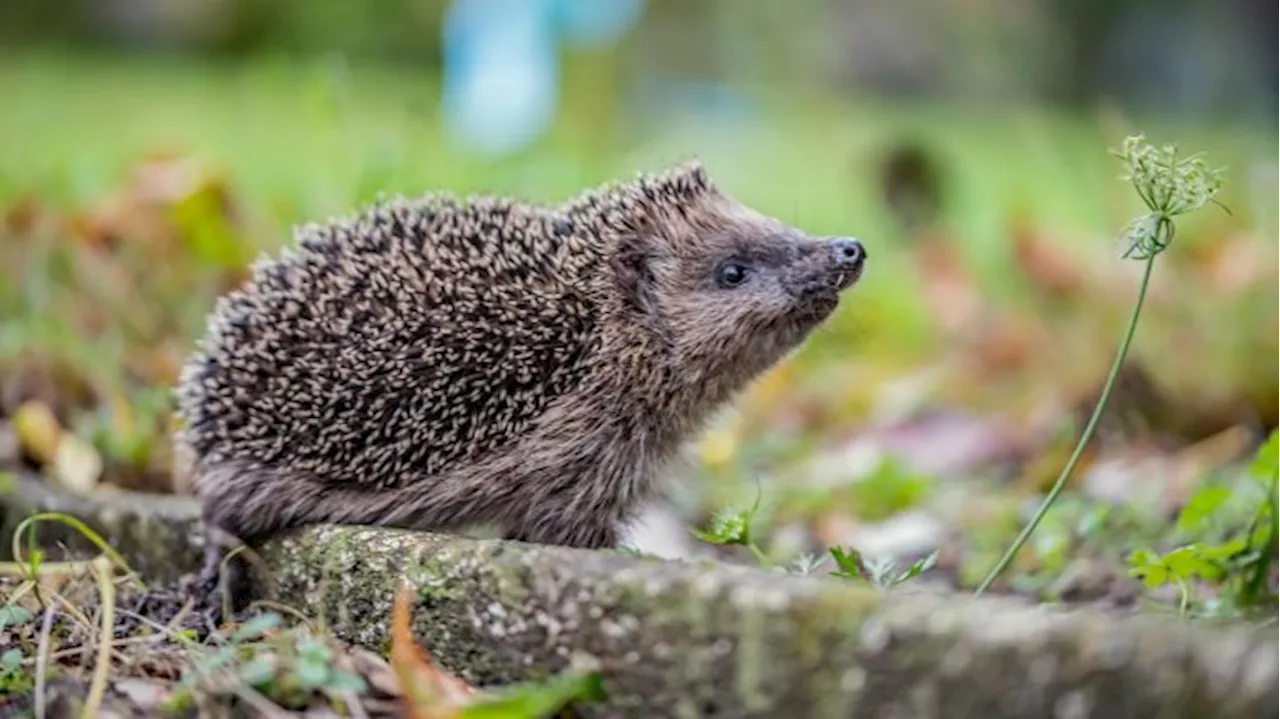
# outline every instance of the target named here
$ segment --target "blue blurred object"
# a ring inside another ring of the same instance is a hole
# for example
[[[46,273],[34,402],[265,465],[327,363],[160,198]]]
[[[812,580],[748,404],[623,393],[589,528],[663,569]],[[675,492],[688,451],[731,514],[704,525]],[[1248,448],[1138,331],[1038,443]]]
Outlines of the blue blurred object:
[[[546,130],[554,116],[559,81],[549,6],[554,0],[453,0],[443,25],[443,106],[446,129],[469,148],[486,155],[510,154],[530,144]]]
[[[603,47],[617,41],[638,21],[644,6],[643,0],[549,0],[559,28],[568,42],[579,47]]]
[[[638,20],[644,0],[452,0],[443,24],[443,111],[446,131],[468,148],[482,155],[497,156],[514,153],[532,144],[548,130],[559,104],[559,63],[556,46],[561,38],[576,45],[601,47],[617,40]]]

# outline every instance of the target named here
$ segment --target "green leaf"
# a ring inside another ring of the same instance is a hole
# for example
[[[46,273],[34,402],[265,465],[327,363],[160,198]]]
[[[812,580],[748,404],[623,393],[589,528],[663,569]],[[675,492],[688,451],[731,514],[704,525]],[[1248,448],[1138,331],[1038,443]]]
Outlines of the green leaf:
[[[275,677],[275,667],[273,662],[265,656],[258,656],[239,667],[238,674],[241,681],[250,686],[260,686],[269,682]]]
[[[755,499],[751,507],[741,510],[730,507],[724,508],[714,516],[707,530],[690,530],[698,539],[712,544],[749,546],[751,543],[750,526],[760,506],[761,494],[758,488]]]
[[[893,557],[889,556],[877,556],[865,561],[864,565],[868,572],[873,583],[882,587],[891,582],[891,574],[896,568],[897,564]]]
[[[169,697],[161,704],[160,708],[163,713],[173,715],[180,715],[185,714],[194,707],[194,694],[189,689],[181,688],[171,693]]]
[[[839,569],[839,571],[830,573],[833,576],[841,576],[849,578],[860,578],[859,563],[860,555],[858,550],[852,547],[847,554],[842,547],[836,546],[829,548],[829,552]]]
[[[231,645],[221,647],[217,652],[201,658],[193,664],[193,668],[198,672],[204,674],[211,673],[232,663],[236,658],[236,647]]]
[[[325,685],[329,676],[329,670],[326,664],[308,659],[300,658],[296,665],[295,670],[298,678],[304,689],[313,690]]]
[[[1180,547],[1164,555],[1162,562],[1171,574],[1185,581],[1198,576],[1206,576],[1206,572],[1213,572],[1213,566],[1204,560],[1200,552],[1201,546],[1197,544]]]
[[[346,691],[358,695],[365,693],[367,690],[367,685],[364,679],[360,676],[345,670],[336,669],[330,673],[326,689],[332,692],[341,692]]]
[[[710,543],[724,545],[743,545],[747,543],[749,535],[749,510],[736,510],[729,507],[716,514],[707,530],[693,530],[694,534],[701,540]]]
[[[7,670],[11,670],[19,668],[23,659],[22,652],[15,648],[6,651],[0,657],[0,666]]]
[[[1245,538],[1239,537],[1230,541],[1212,545],[1200,545],[1199,552],[1201,559],[1212,562],[1225,562],[1239,555],[1247,549],[1248,545]]]
[[[597,701],[606,697],[599,674],[593,672],[586,674],[571,673],[560,675],[542,683],[519,684],[507,688],[498,696],[479,701],[464,708],[460,716],[466,719],[539,719],[550,715],[573,701]]]
[[[27,623],[33,619],[33,614],[25,608],[17,605],[11,605],[0,607],[0,631],[10,626],[15,626]]]
[[[1138,567],[1130,569],[1130,575],[1141,579],[1149,589],[1155,589],[1169,582],[1170,575],[1167,569],[1161,566],[1149,566],[1147,567]]]
[[[1280,508],[1280,473],[1273,473],[1269,480],[1264,479],[1259,483],[1265,486],[1265,499],[1258,504],[1246,541],[1250,551],[1243,553],[1232,560],[1247,577],[1242,584],[1238,598],[1243,605],[1254,606],[1276,595],[1267,587],[1270,570],[1280,544]],[[1273,457],[1276,435],[1274,432],[1268,441]]]
[[[1180,513],[1177,520],[1178,529],[1184,531],[1192,531],[1201,527],[1232,497],[1232,491],[1222,484],[1214,483],[1205,486],[1194,494]]]
[[[1153,589],[1169,582],[1169,572],[1158,555],[1147,549],[1138,549],[1130,553],[1128,560],[1130,566],[1129,575],[1141,579],[1147,587]]]
[[[1266,442],[1259,449],[1250,467],[1250,474],[1259,479],[1270,479],[1280,472],[1280,436],[1280,429],[1272,431]]]
[[[1132,550],[1128,558],[1128,563],[1133,567],[1146,567],[1159,564],[1158,557],[1152,550],[1143,549]]]
[[[253,617],[240,625],[230,637],[231,643],[238,643],[258,638],[282,623],[281,615],[274,613],[264,613]]]
[[[317,663],[326,664],[332,660],[333,656],[333,652],[331,648],[321,640],[315,637],[308,636],[298,640],[297,649],[300,657]]]
[[[915,562],[911,567],[898,577],[895,583],[900,583],[913,578],[933,567],[936,563],[938,553],[936,550],[929,555]]]

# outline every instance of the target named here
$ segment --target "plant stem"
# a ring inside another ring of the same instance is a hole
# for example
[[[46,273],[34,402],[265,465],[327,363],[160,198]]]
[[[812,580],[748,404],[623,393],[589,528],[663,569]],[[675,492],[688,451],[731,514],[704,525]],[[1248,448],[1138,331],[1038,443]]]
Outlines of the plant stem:
[[[1029,523],[1021,532],[993,569],[989,572],[975,592],[975,596],[982,595],[1009,565],[1056,500],[1082,457],[1086,447],[1095,432],[1128,353],[1144,302],[1157,253],[1152,252],[1146,259],[1140,287],[1127,328],[1095,409],[1067,463],[1046,497]]]
[[[85,701],[81,717],[96,717],[104,696],[110,668],[111,654],[115,620],[115,585],[112,580],[112,560],[105,555],[98,555],[91,563],[99,589],[101,613],[101,628],[98,640],[98,655],[88,694]]]
[[[754,542],[748,542],[747,546],[759,563],[764,568],[768,568],[772,565],[769,559],[757,546]]]
[[[1185,619],[1189,603],[1189,588],[1185,579],[1178,577],[1177,584],[1180,594],[1179,617]]]

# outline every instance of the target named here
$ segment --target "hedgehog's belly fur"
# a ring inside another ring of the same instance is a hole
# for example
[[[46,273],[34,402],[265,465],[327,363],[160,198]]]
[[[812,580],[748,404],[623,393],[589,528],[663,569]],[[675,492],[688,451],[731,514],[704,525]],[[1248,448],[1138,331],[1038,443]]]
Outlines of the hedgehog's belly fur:
[[[202,466],[196,488],[204,503],[206,521],[248,541],[294,527],[312,523],[369,524],[428,530],[447,530],[478,522],[497,523],[509,538],[571,546],[595,547],[612,546],[622,525],[654,488],[656,474],[673,453],[656,441],[651,428],[623,416],[601,422],[602,402],[572,394],[555,401],[544,414],[529,423],[524,434],[508,446],[477,461],[458,462],[432,475],[407,476],[401,484],[377,486],[342,480],[341,474],[322,477],[300,468],[295,460],[285,464],[208,456]]]

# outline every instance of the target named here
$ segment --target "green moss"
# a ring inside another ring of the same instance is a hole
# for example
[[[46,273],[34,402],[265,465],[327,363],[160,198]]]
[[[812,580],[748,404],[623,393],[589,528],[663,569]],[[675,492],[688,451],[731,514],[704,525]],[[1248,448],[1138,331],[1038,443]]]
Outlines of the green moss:
[[[455,601],[463,596],[461,587],[450,575],[447,564],[448,558],[443,556],[432,556],[426,560],[404,570],[405,578],[415,585],[419,601],[432,605]]]

